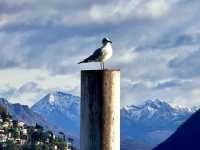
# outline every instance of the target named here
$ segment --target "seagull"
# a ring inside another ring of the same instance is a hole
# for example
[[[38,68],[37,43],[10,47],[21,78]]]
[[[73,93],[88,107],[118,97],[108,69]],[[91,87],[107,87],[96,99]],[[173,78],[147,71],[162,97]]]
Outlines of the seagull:
[[[108,38],[103,38],[102,41],[102,47],[99,48],[94,51],[93,54],[88,57],[82,61],[77,64],[79,64],[83,63],[96,62],[100,62],[100,65],[101,69],[104,69],[104,62],[108,60],[112,55],[112,41]]]

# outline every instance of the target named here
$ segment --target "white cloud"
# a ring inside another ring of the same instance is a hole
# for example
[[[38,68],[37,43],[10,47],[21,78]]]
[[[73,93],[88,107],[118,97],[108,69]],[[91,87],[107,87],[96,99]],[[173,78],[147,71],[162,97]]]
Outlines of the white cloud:
[[[0,20],[0,78],[0,94],[4,96],[12,95],[13,102],[21,101],[25,104],[31,105],[38,98],[49,91],[58,89],[68,91],[79,96],[79,69],[99,68],[99,64],[95,64],[77,65],[76,63],[90,54],[96,48],[100,46],[102,37],[106,36],[110,36],[113,41],[114,54],[112,59],[106,63],[106,67],[120,68],[122,73],[122,105],[138,103],[150,98],[160,98],[175,104],[187,105],[198,104],[198,88],[200,79],[196,76],[192,76],[188,68],[191,67],[193,71],[197,65],[182,65],[188,63],[197,64],[198,60],[194,55],[195,51],[199,50],[199,38],[198,34],[200,25],[199,16],[199,2],[195,0],[190,1],[172,0],[145,0],[89,1],[78,1],[66,0],[55,1],[23,0],[15,1],[11,0],[1,1]],[[190,85],[184,83],[184,79],[177,75],[181,70],[187,70],[187,78],[191,79]],[[178,66],[173,68],[168,65],[173,60],[179,60]],[[19,92],[22,87],[26,87],[27,92]],[[36,89],[29,83],[34,82],[38,86]],[[190,61],[183,59],[188,57]],[[170,84],[175,86],[169,88]],[[174,82],[178,82],[178,87]],[[193,57],[195,60],[191,61]]]
[[[172,4],[172,0],[168,1],[162,0],[124,0],[112,1],[104,3],[96,2],[95,4],[94,2],[89,5],[84,5],[84,1],[79,4],[75,2],[69,2],[62,0],[58,2],[52,1],[20,1],[16,2],[6,1],[4,7],[19,8],[19,10],[12,13],[10,11],[9,13],[0,15],[0,18],[2,18],[1,26],[12,25],[37,25],[44,26],[49,24],[70,26],[79,25],[77,26],[88,25],[92,23],[98,24],[111,23],[115,23],[119,24],[119,22],[129,20],[142,18],[146,18],[151,19],[158,18],[168,13],[169,10]],[[80,4],[84,6],[81,7]]]
[[[113,58],[113,62],[121,64],[128,64],[132,63],[136,58],[137,60],[138,54],[139,53],[137,53],[132,50],[122,49],[124,50],[118,50],[116,54],[114,54]]]
[[[152,0],[148,1],[136,0],[123,0],[118,1],[114,1],[108,4],[102,5],[93,5],[90,10],[89,13],[92,19],[98,22],[99,23],[106,23],[104,22],[114,23],[112,22],[118,23],[121,21],[139,18],[146,18],[150,19],[150,18],[154,19],[155,18],[160,17],[166,14],[170,7],[170,1],[160,0]]]
[[[168,2],[165,0],[152,0],[148,2],[147,1],[146,7],[146,11],[153,16],[158,17],[159,17],[166,13],[169,9],[169,0]]]
[[[12,69],[8,69],[0,70],[0,78],[5,80],[0,80],[0,85],[3,86],[9,85],[9,86],[11,85],[16,88],[18,88],[22,85],[28,82],[33,82],[38,79],[36,78],[46,78],[48,76],[48,72],[44,71],[45,70],[34,69],[30,70],[32,69],[25,70],[27,69],[13,68]]]
[[[1,70],[0,73],[0,78],[4,80],[0,80],[0,96],[3,97],[9,98],[12,102],[20,102],[24,104],[31,105],[41,98],[43,96],[49,92],[52,91],[57,90],[66,91],[71,93],[75,95],[79,95],[79,79],[78,81],[79,74],[70,74],[51,76],[47,71],[36,69],[26,69],[12,68],[14,69]]]

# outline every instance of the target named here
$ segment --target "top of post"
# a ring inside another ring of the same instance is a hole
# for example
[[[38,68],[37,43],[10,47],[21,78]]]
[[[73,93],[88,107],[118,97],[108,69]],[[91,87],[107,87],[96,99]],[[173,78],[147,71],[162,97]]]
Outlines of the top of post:
[[[97,70],[81,70],[81,74],[84,73],[88,74],[89,72],[89,74],[93,73],[91,74],[96,73],[94,74],[99,73],[101,73],[99,74],[104,73],[112,73],[117,72],[115,73],[119,72],[120,74],[120,69],[101,69],[103,70],[99,69]]]
[[[98,69],[96,70],[81,70],[81,72],[114,72],[112,71],[120,72],[120,69]]]

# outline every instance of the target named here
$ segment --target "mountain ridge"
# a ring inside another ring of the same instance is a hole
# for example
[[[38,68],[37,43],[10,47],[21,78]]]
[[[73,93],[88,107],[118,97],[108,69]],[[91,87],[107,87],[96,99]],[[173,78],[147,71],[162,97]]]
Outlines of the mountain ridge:
[[[31,110],[27,105],[22,105],[19,103],[13,103],[15,104],[10,103],[7,99],[3,98],[0,98],[0,106],[4,107],[12,116],[14,120],[15,119],[21,121],[22,121],[28,125],[32,125],[32,126],[36,124],[36,123],[41,125],[45,127],[47,129],[53,129],[57,128],[55,126],[51,126],[48,122],[47,119],[32,111]]]
[[[182,109],[174,107],[167,103],[163,101],[156,99],[158,100],[147,100],[144,104],[136,106],[134,105],[128,106],[121,109],[121,122],[123,122],[121,126],[121,132],[122,136],[132,138],[136,138],[146,142],[146,143],[154,145],[158,144],[163,140],[172,134],[178,126],[188,118],[194,111],[195,110],[186,109]]]
[[[200,145],[199,140],[200,130],[199,125],[200,127],[200,110],[198,110],[188,119],[181,125],[177,128],[177,129],[170,137],[153,149],[154,150],[175,150],[179,149],[183,150],[187,150],[191,149],[192,150],[199,149]]]

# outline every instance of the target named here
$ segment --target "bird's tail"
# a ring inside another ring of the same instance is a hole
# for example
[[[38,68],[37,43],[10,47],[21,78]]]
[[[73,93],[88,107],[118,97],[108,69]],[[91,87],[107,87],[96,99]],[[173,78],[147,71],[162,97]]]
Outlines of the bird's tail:
[[[81,61],[79,62],[77,63],[79,64],[83,63],[85,62]]]
[[[78,62],[78,64],[85,63],[89,62],[88,61],[88,59],[84,59],[83,61]]]

